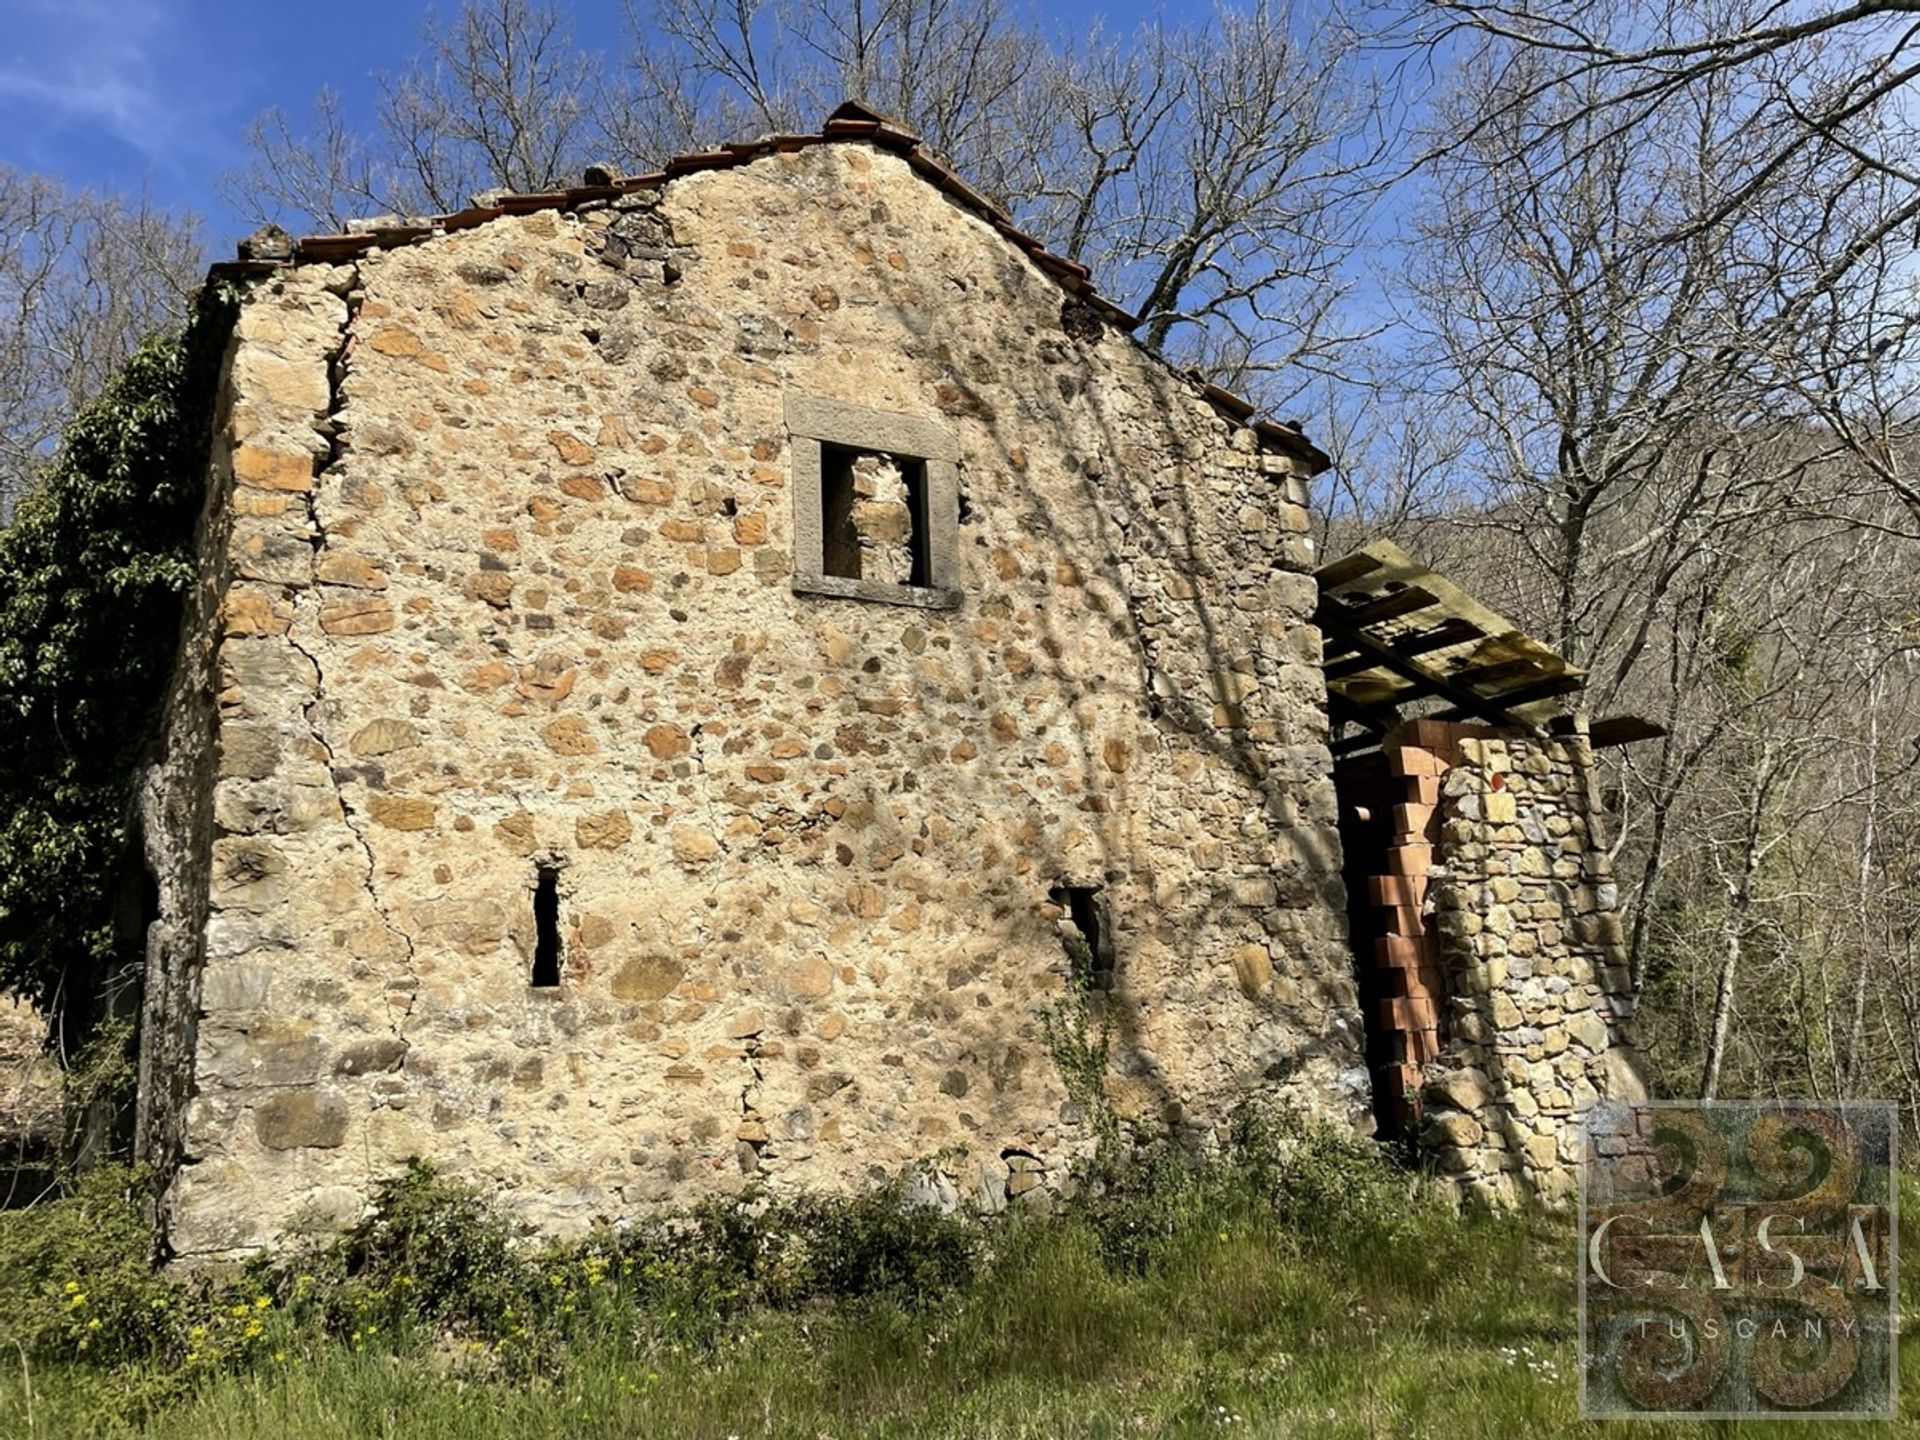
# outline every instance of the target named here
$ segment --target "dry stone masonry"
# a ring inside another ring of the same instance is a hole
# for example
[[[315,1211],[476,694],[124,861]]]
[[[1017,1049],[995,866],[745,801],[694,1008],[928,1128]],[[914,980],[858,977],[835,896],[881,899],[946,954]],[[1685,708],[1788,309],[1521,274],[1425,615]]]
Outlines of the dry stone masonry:
[[[1278,1098],[1365,1127],[1368,1095],[1303,483],[1325,461],[1295,433],[1169,368],[1128,337],[1074,268],[1026,241],[898,131],[844,110],[826,131],[693,159],[649,181],[503,200],[489,210],[255,252],[225,368],[201,570],[147,809],[161,888],[143,1040],[142,1144],[167,1171],[170,1244],[182,1257],[244,1253],[300,1219],[339,1223],[411,1155],[487,1184],[549,1232],[754,1185],[838,1188],[910,1172],[929,1199],[989,1211],[1058,1194],[1109,1121],[1206,1142],[1246,1097]],[[1433,1033],[1429,1114],[1450,1167],[1491,1190],[1562,1164],[1556,1131],[1605,1064],[1606,895],[1569,810],[1560,753],[1463,740],[1440,813],[1452,855],[1434,919],[1455,1017]],[[1087,1091],[1054,1043],[1063,1024],[1101,1027],[1108,1064]]]
[[[879,147],[819,144],[592,203],[503,216],[423,244],[283,267],[252,281],[228,360],[209,571],[228,573],[213,639],[210,875],[182,1156],[169,1196],[177,1253],[230,1254],[263,1243],[303,1211],[334,1221],[356,1213],[372,1181],[417,1153],[499,1186],[532,1222],[553,1230],[752,1184],[845,1187],[927,1162],[959,1204],[1059,1187],[1095,1132],[1049,1054],[1043,1013],[1069,992],[1059,886],[1095,893],[1112,929],[1108,1103],[1122,1120],[1205,1135],[1248,1093],[1275,1092],[1339,1117],[1365,1108],[1355,996],[1337,900],[1341,882],[1302,490],[1310,449],[1255,433],[1121,334],[1083,314],[1023,252]],[[827,530],[835,464],[849,483],[862,591],[844,598],[796,585],[796,535]],[[915,511],[945,498],[951,575],[916,574]],[[796,413],[816,471],[811,501],[796,497]]]
[[[1377,935],[1364,989],[1375,1008],[1376,1107],[1388,1129],[1411,1134],[1466,1191],[1491,1202],[1508,1204],[1524,1194],[1563,1204],[1576,1194],[1581,1116],[1600,1098],[1644,1099],[1645,1090],[1631,1046],[1632,1020],[1623,943],[1590,747],[1577,723],[1551,738],[1486,726],[1420,720],[1343,778],[1343,790],[1391,802],[1385,873],[1362,878],[1367,898],[1354,930]]]

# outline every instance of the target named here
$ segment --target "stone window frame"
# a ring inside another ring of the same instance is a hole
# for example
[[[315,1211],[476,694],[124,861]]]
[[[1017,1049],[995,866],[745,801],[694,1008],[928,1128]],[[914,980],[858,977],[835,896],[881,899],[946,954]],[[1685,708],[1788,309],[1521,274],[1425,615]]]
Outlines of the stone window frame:
[[[930,609],[957,609],[963,598],[959,582],[958,445],[950,430],[933,419],[808,396],[788,395],[784,406],[792,454],[794,509],[793,592]],[[827,575],[824,569],[824,514],[822,462],[824,447],[891,454],[924,464],[928,586]]]

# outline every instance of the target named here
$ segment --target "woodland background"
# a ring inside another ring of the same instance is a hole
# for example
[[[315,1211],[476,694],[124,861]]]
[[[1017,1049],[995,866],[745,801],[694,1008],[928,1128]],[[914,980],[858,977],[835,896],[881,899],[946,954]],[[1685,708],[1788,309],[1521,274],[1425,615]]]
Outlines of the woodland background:
[[[1591,671],[1590,710],[1656,719],[1668,736],[1606,753],[1615,840],[1645,1041],[1670,1095],[1894,1097],[1920,1127],[1920,683],[1920,482],[1919,29],[1911,2],[1394,0],[1345,12],[1265,0],[1125,33],[1067,33],[1011,0],[630,0],[626,51],[609,57],[574,44],[568,9],[527,0],[471,0],[427,23],[412,61],[380,79],[375,114],[352,116],[334,93],[253,121],[249,163],[221,181],[235,209],[293,230],[334,229],[355,218],[460,209],[474,192],[573,184],[590,161],[642,172],[669,154],[773,130],[809,128],[848,95],[904,120],[1053,248],[1091,266],[1105,293],[1142,316],[1141,338],[1306,426],[1337,461],[1317,499],[1325,554],[1388,534]],[[153,330],[178,325],[211,252],[196,217],[0,166],[0,519],[48,472],[64,425]]]

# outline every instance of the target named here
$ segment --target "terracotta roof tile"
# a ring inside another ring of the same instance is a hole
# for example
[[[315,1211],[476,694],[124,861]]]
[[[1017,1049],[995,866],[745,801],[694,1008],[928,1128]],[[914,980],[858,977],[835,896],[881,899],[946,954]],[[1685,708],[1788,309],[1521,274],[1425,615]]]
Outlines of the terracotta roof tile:
[[[672,157],[666,162],[665,173],[668,178],[697,171],[729,168],[745,162],[751,156],[724,149],[720,150]]]
[[[913,132],[859,103],[849,100],[831,112],[818,133],[783,133],[669,159],[663,170],[622,180],[618,184],[587,186],[529,194],[501,193],[462,211],[371,231],[306,237],[295,242],[292,263],[339,263],[376,248],[395,248],[478,226],[503,216],[572,209],[627,194],[658,189],[680,175],[730,168],[771,153],[789,153],[824,143],[866,141],[903,155],[914,170],[1021,249],[1057,285],[1118,329],[1131,332],[1140,319],[1095,291],[1086,265],[1051,252],[1042,242],[1016,227],[1007,211],[961,178]],[[1298,426],[1262,419],[1251,424],[1261,441],[1309,463],[1317,474],[1332,462],[1303,436]],[[1208,401],[1234,422],[1248,424],[1257,407],[1199,375],[1189,375]],[[284,262],[253,259],[244,249],[240,260],[212,266],[210,280],[268,273]]]
[[[1201,385],[1203,393],[1208,400],[1232,418],[1244,423],[1256,413],[1257,407],[1245,399],[1206,379],[1196,373],[1194,377]]]

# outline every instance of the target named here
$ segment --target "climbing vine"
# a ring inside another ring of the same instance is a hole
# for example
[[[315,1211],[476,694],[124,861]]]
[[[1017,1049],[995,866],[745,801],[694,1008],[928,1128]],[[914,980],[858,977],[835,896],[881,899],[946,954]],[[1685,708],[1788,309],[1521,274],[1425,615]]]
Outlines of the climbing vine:
[[[1076,936],[1068,942],[1072,962],[1066,994],[1041,1009],[1040,1016],[1050,1055],[1070,1099],[1079,1107],[1104,1152],[1117,1137],[1117,1125],[1106,1091],[1112,1020],[1104,997],[1094,998],[1092,951],[1085,940]]]
[[[128,838],[129,803],[137,765],[154,738],[177,645],[183,598],[194,580],[194,532],[203,497],[218,363],[236,310],[236,294],[210,286],[182,331],[148,338],[102,395],[73,418],[44,482],[21,501],[12,524],[0,533],[0,987],[48,1009],[59,1006],[62,977],[100,967],[112,957],[110,901]]]

